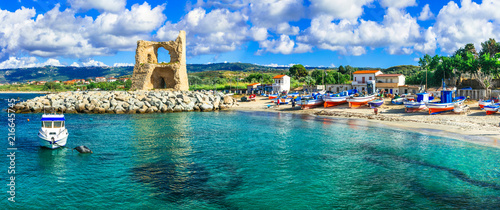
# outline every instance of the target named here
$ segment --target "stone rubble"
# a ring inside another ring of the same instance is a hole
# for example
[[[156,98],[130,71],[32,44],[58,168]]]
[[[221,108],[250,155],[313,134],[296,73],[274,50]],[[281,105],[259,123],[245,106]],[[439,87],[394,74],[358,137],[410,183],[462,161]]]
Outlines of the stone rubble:
[[[223,110],[228,109],[236,105],[236,101],[232,96],[226,95],[220,92],[213,93],[208,91],[195,92],[191,91],[144,91],[99,91],[77,92],[65,92],[37,97],[26,101],[17,103],[14,107],[17,113],[37,113],[54,108],[58,113],[99,113],[122,114],[149,113],[182,112],[189,111],[206,111]]]

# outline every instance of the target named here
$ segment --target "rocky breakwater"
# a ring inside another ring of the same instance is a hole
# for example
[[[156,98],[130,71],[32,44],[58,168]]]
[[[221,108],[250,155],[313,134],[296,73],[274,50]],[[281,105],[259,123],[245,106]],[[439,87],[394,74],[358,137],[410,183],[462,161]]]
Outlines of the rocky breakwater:
[[[99,113],[122,114],[149,113],[172,112],[195,111],[210,111],[227,109],[237,104],[235,99],[228,95],[218,92],[214,94],[207,91],[198,92],[182,91],[91,91],[87,92],[65,92],[37,97],[28,101],[20,102],[14,106],[16,113],[35,113],[42,112],[49,107],[53,107],[57,112],[70,113]]]

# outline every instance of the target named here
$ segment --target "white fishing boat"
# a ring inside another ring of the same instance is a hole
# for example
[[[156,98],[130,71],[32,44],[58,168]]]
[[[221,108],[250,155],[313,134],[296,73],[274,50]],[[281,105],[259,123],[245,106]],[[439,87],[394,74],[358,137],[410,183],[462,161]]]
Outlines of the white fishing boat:
[[[63,147],[66,145],[69,133],[65,127],[65,118],[63,114],[43,114],[41,119],[42,125],[40,129],[38,134],[40,146],[45,147],[52,149]]]
[[[375,95],[369,95],[367,96],[363,96],[351,97],[347,99],[348,104],[349,102],[349,107],[352,108],[357,108],[361,106],[369,104],[367,103],[374,100],[375,100]]]
[[[323,105],[324,102],[321,94],[314,94],[311,96],[306,96],[302,97],[298,104],[300,107],[301,105],[301,109],[308,109]]]

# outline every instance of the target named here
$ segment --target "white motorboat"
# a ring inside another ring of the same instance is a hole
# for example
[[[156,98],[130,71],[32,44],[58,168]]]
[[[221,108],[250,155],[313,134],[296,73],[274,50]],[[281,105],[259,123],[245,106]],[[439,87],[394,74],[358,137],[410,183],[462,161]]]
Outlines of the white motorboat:
[[[66,146],[68,135],[69,135],[68,131],[65,127],[65,118],[63,114],[57,115],[59,114],[43,114],[41,119],[42,125],[39,131],[38,135],[40,143],[40,146],[45,147],[53,149]]]

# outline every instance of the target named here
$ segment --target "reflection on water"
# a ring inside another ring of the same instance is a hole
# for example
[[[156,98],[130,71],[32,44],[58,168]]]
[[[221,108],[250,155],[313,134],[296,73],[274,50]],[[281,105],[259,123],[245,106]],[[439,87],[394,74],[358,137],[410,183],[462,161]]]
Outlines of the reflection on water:
[[[38,157],[39,165],[41,170],[51,174],[56,178],[58,182],[65,182],[67,173],[66,162],[67,161],[68,150],[72,150],[65,147],[60,148],[56,149],[50,149],[43,147],[39,147],[38,153],[39,159]]]

